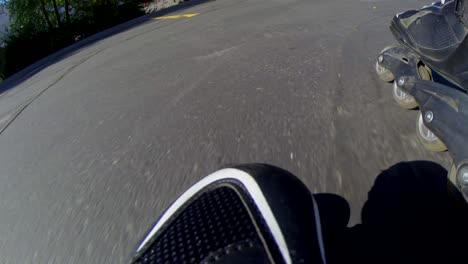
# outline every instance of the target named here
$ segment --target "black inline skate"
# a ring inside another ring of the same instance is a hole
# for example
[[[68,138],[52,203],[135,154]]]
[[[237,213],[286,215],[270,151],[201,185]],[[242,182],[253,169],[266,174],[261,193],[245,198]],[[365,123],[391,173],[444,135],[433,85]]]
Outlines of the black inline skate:
[[[392,20],[390,27],[391,31],[400,45],[383,48],[376,63],[376,71],[380,78],[388,83],[403,76],[413,76],[423,80],[431,80],[461,91],[465,93],[468,86],[468,5],[468,0],[453,0],[438,2],[420,9],[407,11],[396,15]],[[446,151],[446,145],[436,137],[424,124],[421,114],[417,122],[417,132],[418,138],[425,147],[433,151]],[[405,92],[394,81],[393,90],[393,98],[400,106],[406,109],[413,109],[418,107],[418,103],[412,96]]]
[[[457,186],[463,195],[466,201],[468,201],[468,147],[466,143],[468,140],[468,110],[468,94],[464,91],[435,82],[426,80],[422,80],[418,77],[410,76],[404,76],[395,80],[396,85],[406,93],[412,96],[417,102],[422,115],[421,121],[425,127],[434,132],[447,148],[452,160],[452,164],[448,175],[448,179]]]

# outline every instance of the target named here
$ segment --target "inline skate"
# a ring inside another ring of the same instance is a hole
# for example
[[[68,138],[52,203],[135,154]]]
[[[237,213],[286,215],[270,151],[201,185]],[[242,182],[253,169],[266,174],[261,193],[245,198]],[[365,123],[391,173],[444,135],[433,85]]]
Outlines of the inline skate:
[[[468,30],[468,1],[463,0],[440,1],[416,10],[412,10],[397,14],[391,21],[390,30],[398,42],[399,46],[390,46],[383,49],[379,55],[375,66],[378,77],[387,82],[392,82],[402,76],[413,76],[422,80],[431,80],[460,91],[466,93],[465,87],[468,87],[468,40],[467,36]],[[424,124],[422,115],[420,115],[416,123],[417,135],[421,143],[428,149],[434,151],[444,151],[447,147]],[[394,81],[392,93],[395,102],[403,108],[408,109],[418,108],[418,103],[413,97],[404,91]]]

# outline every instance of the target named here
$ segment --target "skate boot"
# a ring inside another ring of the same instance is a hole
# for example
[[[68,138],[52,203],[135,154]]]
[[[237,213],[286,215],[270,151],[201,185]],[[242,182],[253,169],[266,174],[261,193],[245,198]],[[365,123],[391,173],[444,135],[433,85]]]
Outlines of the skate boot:
[[[399,43],[399,46],[387,47],[379,54],[376,64],[376,72],[382,80],[390,82],[403,76],[413,76],[423,80],[432,80],[447,85],[464,92],[468,85],[468,32],[468,0],[454,0],[435,3],[417,10],[412,10],[398,14],[393,18],[390,27],[391,31]],[[418,138],[429,150],[440,151],[446,150],[446,146],[423,124],[421,115],[416,124]],[[402,107],[408,109],[418,108],[418,104],[413,97],[399,88],[398,84],[394,81],[393,90],[393,99]]]
[[[417,10],[411,10],[396,15],[392,20],[390,27],[391,31],[400,45],[396,47],[387,47],[380,53],[376,66],[377,72],[382,79],[389,82],[401,76],[418,76],[422,79],[437,81],[461,89],[468,87],[468,41],[467,35],[468,31],[468,0],[453,0],[435,3]],[[414,108],[418,106],[413,99],[401,97],[404,95],[398,93],[394,95],[396,101],[404,108]]]

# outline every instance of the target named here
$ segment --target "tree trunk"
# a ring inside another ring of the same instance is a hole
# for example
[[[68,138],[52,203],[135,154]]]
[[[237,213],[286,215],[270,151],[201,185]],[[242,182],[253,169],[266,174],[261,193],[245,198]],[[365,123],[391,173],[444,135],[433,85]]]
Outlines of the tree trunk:
[[[62,24],[60,14],[58,8],[57,2],[56,0],[52,0],[54,8],[54,11],[57,21],[59,27],[62,27]]]
[[[41,10],[48,25],[49,26],[49,30],[52,30],[53,28],[53,24],[51,22],[45,6],[45,2],[44,0],[40,0]]]
[[[65,12],[67,24],[71,24],[71,22],[69,10],[69,0],[64,0],[65,8]]]

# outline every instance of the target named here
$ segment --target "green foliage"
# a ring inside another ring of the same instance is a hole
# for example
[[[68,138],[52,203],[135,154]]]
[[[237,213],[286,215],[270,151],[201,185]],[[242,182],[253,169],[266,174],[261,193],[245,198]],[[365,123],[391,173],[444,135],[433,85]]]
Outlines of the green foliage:
[[[4,48],[0,54],[0,75],[9,76],[40,59],[78,40],[143,14],[140,8],[141,0],[8,0],[7,5],[9,10],[11,22],[9,31],[4,40]]]

